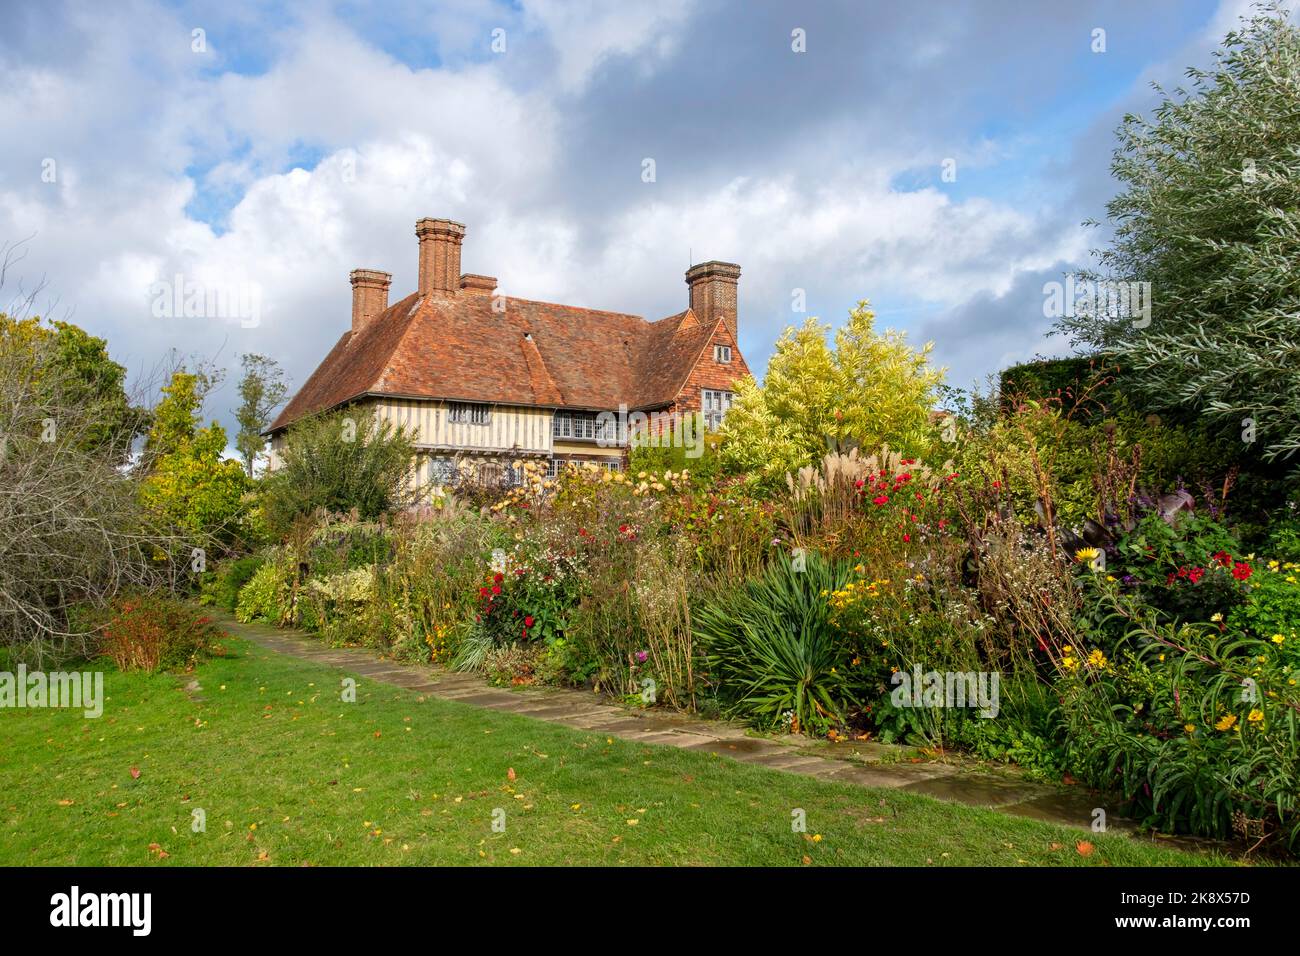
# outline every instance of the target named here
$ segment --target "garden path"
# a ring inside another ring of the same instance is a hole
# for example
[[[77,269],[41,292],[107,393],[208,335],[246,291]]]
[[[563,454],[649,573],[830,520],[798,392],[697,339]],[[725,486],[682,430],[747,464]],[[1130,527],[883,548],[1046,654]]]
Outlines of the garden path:
[[[1105,806],[1103,799],[1080,788],[1055,787],[1026,780],[1008,771],[996,771],[917,757],[914,748],[859,741],[828,742],[793,736],[750,737],[741,726],[662,710],[636,711],[579,690],[542,687],[499,688],[489,685],[481,675],[451,671],[434,665],[402,665],[364,648],[329,647],[306,632],[238,622],[227,613],[206,609],[220,626],[232,634],[279,653],[343,669],[360,676],[446,700],[511,713],[629,740],[713,753],[737,761],[836,782],[902,790],[945,800],[1085,829],[1092,825],[1095,807]],[[1108,830],[1134,831],[1134,823],[1107,811]]]

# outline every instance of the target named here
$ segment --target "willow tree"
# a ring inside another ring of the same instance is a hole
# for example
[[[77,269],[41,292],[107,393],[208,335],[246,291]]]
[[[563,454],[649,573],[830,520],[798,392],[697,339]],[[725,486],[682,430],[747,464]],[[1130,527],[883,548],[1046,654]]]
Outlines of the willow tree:
[[[1106,207],[1115,234],[1110,248],[1099,252],[1099,277],[1125,283],[1150,282],[1151,311],[1140,320],[1128,315],[1082,314],[1059,323],[1078,342],[1111,356],[1123,370],[1121,382],[1153,409],[1201,413],[1217,424],[1237,431],[1269,460],[1292,457],[1300,448],[1300,33],[1279,4],[1259,6],[1215,53],[1212,70],[1188,69],[1189,84],[1166,94],[1150,118],[1126,115],[1118,130],[1111,171],[1124,188]]]

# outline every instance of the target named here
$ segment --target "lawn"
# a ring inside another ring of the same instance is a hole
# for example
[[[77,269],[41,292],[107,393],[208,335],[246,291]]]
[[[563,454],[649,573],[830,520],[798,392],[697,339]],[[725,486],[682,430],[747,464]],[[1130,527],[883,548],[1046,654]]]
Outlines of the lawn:
[[[731,762],[725,758],[635,743],[428,697],[368,680],[358,680],[355,704],[340,700],[341,671],[293,659],[231,637],[226,655],[197,669],[200,691],[185,691],[186,676],[105,673],[105,715],[93,721],[67,710],[0,710],[0,865],[390,865],[394,864],[865,865],[1199,865],[1232,861],[1117,835],[1100,836],[901,793],[820,781]],[[792,811],[806,811],[807,833],[792,831]],[[207,818],[204,833],[192,829],[196,809]],[[1086,856],[1075,848],[1081,839],[1095,845]]]

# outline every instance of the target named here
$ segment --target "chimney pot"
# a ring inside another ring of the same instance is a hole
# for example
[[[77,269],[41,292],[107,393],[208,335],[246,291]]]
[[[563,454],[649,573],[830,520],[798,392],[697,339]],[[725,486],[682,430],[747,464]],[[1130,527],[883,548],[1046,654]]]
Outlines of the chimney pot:
[[[387,308],[391,274],[377,270],[365,269],[355,269],[350,274],[350,281],[353,289],[352,330],[354,334],[358,332],[376,316]]]
[[[711,260],[691,267],[685,274],[689,290],[689,306],[702,323],[711,326],[719,317],[724,320],[733,338],[737,340],[737,285],[741,270],[738,264]]]
[[[461,246],[465,231],[465,225],[446,219],[421,218],[416,224],[416,234],[419,240],[418,292],[423,297],[431,294],[456,295],[459,289]]]

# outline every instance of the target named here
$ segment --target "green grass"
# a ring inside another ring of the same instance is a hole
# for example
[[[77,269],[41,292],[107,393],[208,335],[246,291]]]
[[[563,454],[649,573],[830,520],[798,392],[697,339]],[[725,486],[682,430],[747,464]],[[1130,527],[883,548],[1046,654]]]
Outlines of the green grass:
[[[105,673],[105,715],[93,721],[66,710],[0,710],[0,864],[153,865],[624,864],[628,865],[815,865],[1182,865],[1232,862],[1121,836],[1101,836],[905,794],[808,779],[701,754],[629,742],[438,699],[360,679],[356,704],[340,701],[342,671],[294,659],[232,637],[226,644],[230,656],[205,663],[196,673],[204,701],[191,700],[178,676]],[[791,813],[798,807],[806,811],[807,834],[792,832]],[[191,832],[192,810],[206,813],[206,832]],[[506,832],[492,832],[493,811],[505,810]],[[1088,857],[1074,850],[1083,838],[1096,844]]]

